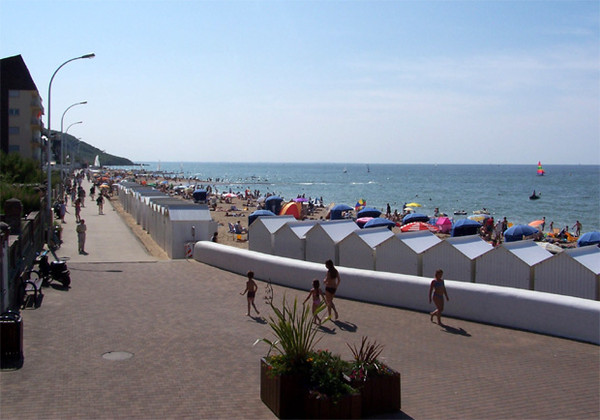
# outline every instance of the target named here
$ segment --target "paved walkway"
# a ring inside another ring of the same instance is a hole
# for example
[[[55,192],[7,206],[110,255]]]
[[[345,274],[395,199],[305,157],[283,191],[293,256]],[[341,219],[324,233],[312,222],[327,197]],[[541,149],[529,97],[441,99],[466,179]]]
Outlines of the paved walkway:
[[[52,419],[275,418],[259,398],[259,358],[268,350],[262,343],[252,346],[257,338],[271,336],[263,319],[245,317],[244,277],[189,260],[153,260],[108,204],[105,216],[95,216],[96,206],[85,208],[84,217],[89,224],[89,256],[79,256],[67,233],[60,254],[71,257],[68,263],[73,281],[70,291],[48,288],[41,308],[23,311],[25,363],[21,370],[0,372],[0,419]],[[600,346],[447,318],[447,329],[431,323],[427,314],[339,299],[340,322],[326,324],[319,346],[350,357],[346,342],[356,344],[365,335],[385,345],[383,359],[402,373],[402,412],[384,417],[427,419],[463,419],[550,418],[597,419],[600,415]],[[307,292],[275,286],[275,295],[304,298]],[[257,304],[262,316],[270,314],[262,301],[264,284],[260,283]],[[109,360],[106,356],[133,356],[123,360]],[[69,219],[66,227],[75,226]]]

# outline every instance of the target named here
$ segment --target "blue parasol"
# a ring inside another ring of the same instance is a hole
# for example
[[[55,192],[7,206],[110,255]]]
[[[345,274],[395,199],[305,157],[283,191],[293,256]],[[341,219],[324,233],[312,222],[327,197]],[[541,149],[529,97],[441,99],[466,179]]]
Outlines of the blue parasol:
[[[379,218],[374,218],[368,221],[363,227],[365,228],[380,227],[385,226],[389,228],[391,231],[392,227],[396,226],[396,223],[388,219],[377,217]]]
[[[591,245],[596,245],[600,244],[600,232],[596,231],[591,231],[593,232],[588,232],[583,234],[578,240],[577,242],[577,246],[580,247]]]
[[[276,216],[276,214],[268,210],[256,210],[248,216],[248,225],[251,225],[253,221],[259,217],[264,216]]]
[[[402,223],[405,224],[415,222],[427,222],[429,221],[429,217],[427,215],[419,213],[412,213],[407,215],[402,219]]]
[[[504,232],[504,236],[505,242],[513,242],[517,241],[522,240],[523,236],[529,236],[539,232],[538,229],[528,225],[516,225],[509,228]]]
[[[365,207],[356,214],[357,218],[367,217],[371,217],[376,218],[380,216],[382,212],[374,208],[370,207]]]

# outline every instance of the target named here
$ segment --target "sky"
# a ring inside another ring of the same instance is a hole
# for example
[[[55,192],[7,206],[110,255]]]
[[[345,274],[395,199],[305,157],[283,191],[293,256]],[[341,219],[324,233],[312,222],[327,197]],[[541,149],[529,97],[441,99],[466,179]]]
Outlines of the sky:
[[[64,127],[81,120],[68,133],[111,154],[136,161],[191,162],[279,162],[527,164],[600,164],[600,3],[596,1],[290,1],[108,0],[0,0],[0,58],[21,54],[39,90],[46,112],[43,123],[48,127],[48,86],[53,73],[64,61],[93,52],[97,57],[70,62],[56,73],[51,90],[51,129],[60,129],[61,117],[69,105],[87,100],[64,115]]]

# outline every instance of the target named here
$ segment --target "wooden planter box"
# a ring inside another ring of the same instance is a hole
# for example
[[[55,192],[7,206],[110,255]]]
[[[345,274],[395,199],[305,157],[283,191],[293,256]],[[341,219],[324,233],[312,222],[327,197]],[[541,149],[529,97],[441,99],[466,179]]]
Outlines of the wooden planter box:
[[[268,372],[269,365],[264,358],[261,358],[261,381],[260,394],[262,402],[279,418],[285,419],[292,418],[304,418],[304,400],[307,392],[303,385],[301,378],[295,375],[281,375],[271,376]]]
[[[360,391],[362,398],[362,417],[366,417],[385,413],[396,412],[401,409],[401,376],[399,372],[393,371],[391,375],[370,375],[366,381],[353,381],[352,386]]]
[[[261,381],[260,394],[262,402],[279,418],[285,419],[294,418],[308,418],[312,419],[333,418],[340,418],[357,419],[361,417],[361,397],[359,393],[344,397],[336,403],[327,398],[318,399],[309,393],[304,384],[303,378],[297,375],[277,375],[273,376],[268,373],[269,365],[265,359],[261,357]]]
[[[361,419],[361,395],[357,393],[343,397],[338,401],[334,403],[331,399],[327,398],[318,399],[315,395],[307,394],[305,398],[305,419]]]

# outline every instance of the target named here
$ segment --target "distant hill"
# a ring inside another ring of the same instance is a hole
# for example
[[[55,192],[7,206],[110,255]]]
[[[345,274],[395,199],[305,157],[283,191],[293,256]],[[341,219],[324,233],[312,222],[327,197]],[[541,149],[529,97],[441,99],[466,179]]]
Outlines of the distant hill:
[[[113,155],[99,149],[83,141],[78,140],[77,138],[67,133],[64,136],[65,144],[63,149],[65,162],[69,162],[72,157],[76,166],[89,166],[93,165],[96,156],[99,156],[100,163],[104,166],[114,166],[125,165],[123,166],[135,165],[132,161],[126,158]],[[60,161],[60,141],[61,137],[60,132],[52,130],[54,140],[52,143],[52,150],[57,162]]]

